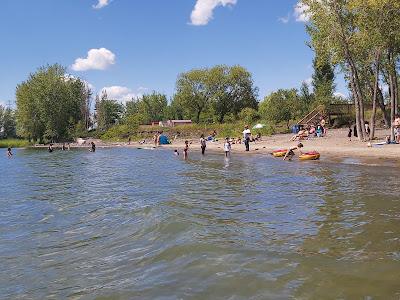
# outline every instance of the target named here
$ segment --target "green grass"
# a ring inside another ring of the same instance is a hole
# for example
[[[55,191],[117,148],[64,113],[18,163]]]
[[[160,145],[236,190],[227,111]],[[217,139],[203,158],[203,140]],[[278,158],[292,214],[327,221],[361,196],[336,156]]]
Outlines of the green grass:
[[[19,139],[0,139],[0,148],[9,148],[7,147],[15,148],[19,148],[26,147],[32,145],[28,142],[30,141]]]

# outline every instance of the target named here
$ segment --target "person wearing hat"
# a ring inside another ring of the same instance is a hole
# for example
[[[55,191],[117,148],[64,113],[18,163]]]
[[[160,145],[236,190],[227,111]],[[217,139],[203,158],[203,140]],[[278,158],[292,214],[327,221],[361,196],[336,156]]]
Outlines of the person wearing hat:
[[[249,151],[249,145],[251,136],[251,132],[248,125],[246,125],[244,130],[243,133],[243,137],[246,149],[246,151]]]

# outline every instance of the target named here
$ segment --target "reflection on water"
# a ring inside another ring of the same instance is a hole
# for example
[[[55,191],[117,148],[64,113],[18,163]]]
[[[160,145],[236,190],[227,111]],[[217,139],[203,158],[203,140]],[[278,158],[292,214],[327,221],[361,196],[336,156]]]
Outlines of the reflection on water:
[[[394,168],[381,168],[350,164],[327,164],[323,162],[285,162],[262,156],[247,157],[234,155],[226,160],[222,154],[203,157],[192,154],[187,162],[175,157],[168,151],[122,149],[100,149],[95,154],[77,150],[51,153],[37,150],[19,150],[13,159],[0,158],[1,177],[0,200],[0,299],[42,299],[46,298],[95,299],[317,299],[325,298],[370,299],[395,299],[400,297],[400,202],[399,171]]]

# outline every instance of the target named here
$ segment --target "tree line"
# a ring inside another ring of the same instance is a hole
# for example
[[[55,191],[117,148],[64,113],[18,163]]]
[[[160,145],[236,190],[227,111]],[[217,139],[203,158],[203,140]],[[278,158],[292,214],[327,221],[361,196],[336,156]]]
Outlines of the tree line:
[[[391,0],[302,0],[303,4],[309,8],[305,11],[310,19],[307,29],[311,38],[311,44],[319,59],[317,63],[325,61],[331,61],[333,65],[338,66],[344,74],[350,89],[355,107],[355,119],[359,140],[366,140],[367,136],[364,124],[366,120],[366,104],[370,103],[372,107],[372,113],[369,121],[371,130],[370,138],[374,138],[377,109],[381,109],[385,123],[389,127],[398,111],[399,101],[398,74],[399,70],[398,65],[400,54],[400,2]],[[387,96],[382,88],[388,86]]]
[[[164,94],[154,92],[132,99],[124,104],[115,99],[109,99],[106,90],[93,98],[93,93],[84,80],[68,75],[65,68],[56,64],[39,68],[36,72],[29,75],[28,79],[16,87],[17,110],[12,112],[16,125],[16,133],[20,136],[36,142],[63,141],[82,136],[87,136],[89,131],[93,131],[99,136],[107,132],[112,136],[128,135],[136,131],[139,125],[171,119],[191,119],[197,123],[217,123],[243,121],[249,123],[259,120],[264,120],[274,124],[283,122],[288,125],[290,121],[300,117],[315,107],[318,103],[329,102],[333,99],[334,75],[332,68],[329,63],[315,73],[313,84],[314,93],[305,82],[299,91],[295,89],[281,90],[272,93],[259,103],[257,88],[254,84],[251,73],[241,66],[229,66],[221,65],[210,68],[195,69],[179,74],[176,84],[176,92],[170,99]]]

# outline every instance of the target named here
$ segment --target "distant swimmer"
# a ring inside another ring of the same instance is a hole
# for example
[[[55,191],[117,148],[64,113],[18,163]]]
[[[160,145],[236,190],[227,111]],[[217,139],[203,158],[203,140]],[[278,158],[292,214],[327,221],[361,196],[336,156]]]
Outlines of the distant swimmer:
[[[65,151],[66,149],[65,143],[63,143],[62,146],[62,151]]]
[[[10,147],[7,149],[7,156],[8,158],[12,158],[13,154],[12,155],[12,151]]]
[[[95,152],[96,150],[96,146],[94,142],[91,142],[91,147],[89,151],[91,152]]]
[[[300,154],[302,154],[301,150],[299,149],[303,148],[303,144],[301,143],[297,143],[299,144],[295,147],[290,148],[286,153],[283,159],[284,160],[289,159],[287,160],[291,160],[295,154],[294,151],[295,150],[299,150]]]
[[[53,145],[54,144],[50,143],[48,148],[48,152],[51,153],[52,153],[54,149],[53,150]]]
[[[180,155],[177,149],[174,150],[174,155],[177,156],[179,156]]]

